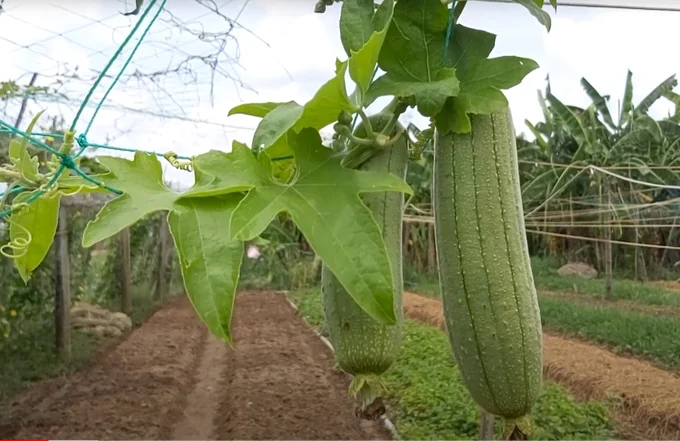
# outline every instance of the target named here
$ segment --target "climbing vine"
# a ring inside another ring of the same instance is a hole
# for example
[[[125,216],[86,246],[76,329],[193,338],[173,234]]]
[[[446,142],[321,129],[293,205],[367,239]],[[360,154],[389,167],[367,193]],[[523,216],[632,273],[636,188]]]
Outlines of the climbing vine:
[[[357,304],[374,319],[385,324],[395,324],[391,270],[380,229],[359,196],[364,193],[389,191],[412,195],[413,189],[393,174],[355,170],[357,166],[377,152],[391,147],[402,136],[409,136],[413,158],[417,158],[435,128],[441,132],[469,133],[471,114],[488,114],[508,105],[502,90],[513,87],[538,66],[533,60],[512,56],[490,58],[496,35],[457,23],[467,2],[443,2],[439,0],[385,0],[378,5],[366,0],[343,1],[339,34],[348,59],[336,60],[335,73],[304,106],[293,101],[242,104],[228,112],[261,118],[250,146],[234,141],[229,153],[214,150],[185,160],[169,152],[164,158],[178,168],[194,171],[195,186],[181,194],[164,186],[158,155],[137,151],[132,160],[105,156],[99,158],[107,173],[88,175],[78,168],[79,154],[88,143],[72,129],[66,132],[60,148],[53,150],[30,135],[38,115],[26,131],[12,130],[25,139],[11,141],[9,163],[0,168],[0,180],[7,182],[14,197],[2,199],[3,215],[9,224],[9,241],[1,248],[4,255],[12,258],[23,279],[28,281],[46,256],[54,235],[60,198],[82,192],[109,191],[117,194],[86,227],[81,241],[86,248],[112,237],[151,214],[166,210],[186,289],[199,315],[219,338],[230,342],[230,320],[246,242],[258,238],[279,213],[288,213],[315,252],[333,272]],[[419,133],[389,135],[401,114],[410,106],[431,120],[431,126]],[[392,97],[393,119],[383,131],[373,131],[365,109],[380,97]],[[542,8],[543,0],[514,0],[529,10],[549,30],[550,18]],[[29,153],[29,141],[52,153],[45,173],[38,170],[37,158]],[[334,123],[333,149],[323,146],[319,130]],[[360,118],[366,127],[367,139],[356,139],[350,127]],[[353,93],[347,94],[346,75],[353,82]],[[156,3],[152,1],[140,21]]]

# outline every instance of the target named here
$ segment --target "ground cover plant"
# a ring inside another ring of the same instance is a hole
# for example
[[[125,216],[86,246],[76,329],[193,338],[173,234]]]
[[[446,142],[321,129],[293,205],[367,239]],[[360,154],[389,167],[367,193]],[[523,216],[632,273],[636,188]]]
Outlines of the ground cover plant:
[[[396,425],[398,432],[403,439],[473,439],[479,435],[479,409],[464,386],[459,370],[450,354],[446,337],[440,330],[435,327],[406,320],[404,331],[404,340],[401,353],[384,377],[389,394],[389,415]],[[561,439],[612,439],[614,433],[606,406],[598,401],[577,402],[560,386],[549,382],[534,411],[535,426],[534,439],[556,440]],[[298,308],[299,312],[313,326],[318,327],[323,323],[324,315],[320,300],[320,287],[290,292],[289,296]],[[500,435],[501,427],[497,423],[496,434]]]
[[[668,368],[675,370],[680,366],[680,320],[670,318],[658,317],[606,307],[588,305],[552,298],[540,298],[540,304],[545,328],[601,343],[625,353],[637,355]]]

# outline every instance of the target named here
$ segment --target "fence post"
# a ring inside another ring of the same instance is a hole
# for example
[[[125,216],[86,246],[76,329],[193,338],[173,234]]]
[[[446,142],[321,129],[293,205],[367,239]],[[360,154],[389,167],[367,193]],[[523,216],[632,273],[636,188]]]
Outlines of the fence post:
[[[157,261],[158,269],[157,274],[158,278],[154,295],[154,300],[163,300],[168,294],[167,274],[168,258],[168,238],[167,212],[162,212],[160,216],[161,220],[159,228],[159,245],[157,257]]]
[[[612,246],[611,239],[612,241],[611,215],[609,211],[611,204],[611,195],[608,183],[605,188],[607,192],[606,222],[605,233],[606,238],[604,258],[605,262],[605,297],[608,301],[613,299],[612,286],[613,275],[612,274],[613,259],[612,252]],[[609,182],[606,179],[605,182]]]
[[[121,296],[121,309],[124,314],[130,315],[132,309],[131,282],[131,268],[130,245],[130,232],[129,228],[124,228],[119,235],[121,254],[121,287],[122,291]]]
[[[435,233],[434,223],[430,223],[432,224],[428,224],[428,271],[430,275],[438,274],[437,273],[436,248]]]
[[[70,269],[68,235],[68,226],[67,209],[62,205],[59,210],[58,223],[58,228],[55,238],[55,242],[56,246],[54,276],[55,284],[55,316],[56,348],[59,355],[65,359],[70,359],[71,353],[70,310],[71,303],[70,286]]]

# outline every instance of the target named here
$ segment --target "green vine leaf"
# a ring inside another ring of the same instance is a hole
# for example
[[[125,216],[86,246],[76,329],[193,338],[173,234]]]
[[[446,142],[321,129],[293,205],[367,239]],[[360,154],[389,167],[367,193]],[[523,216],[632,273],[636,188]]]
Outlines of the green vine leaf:
[[[279,140],[299,121],[302,116],[305,108],[293,101],[282,104],[274,109],[266,115],[264,117],[254,133],[252,147],[258,151],[261,151],[272,146]]]
[[[347,0],[343,2],[340,19],[340,35],[344,50],[349,57],[364,46],[375,30],[373,22],[375,9],[373,0]]]
[[[437,129],[444,132],[468,133],[471,129],[468,114],[489,114],[508,106],[508,101],[500,89],[509,89],[520,83],[526,75],[539,67],[534,60],[512,56],[505,56],[494,58],[488,58],[495,45],[496,35],[487,32],[458,25],[455,30],[456,35],[451,46],[449,55],[456,69],[457,76],[460,81],[460,92],[457,97],[448,99],[442,110],[435,118]]]
[[[243,243],[231,238],[228,220],[243,195],[238,193],[221,195],[226,185],[231,185],[230,190],[249,189],[249,185],[239,184],[239,175],[248,179],[248,175],[238,173],[245,157],[254,160],[254,155],[244,146],[245,151],[236,154],[211,151],[196,158],[200,168],[196,170],[196,182],[204,187],[191,198],[178,199],[185,194],[173,192],[164,185],[160,163],[156,155],[136,152],[133,160],[111,157],[101,157],[100,161],[109,171],[104,177],[107,183],[123,191],[122,195],[107,203],[87,226],[83,235],[83,246],[88,247],[117,233],[140,220],[145,216],[157,211],[167,211],[172,235],[180,257],[183,279],[187,293],[198,314],[214,334],[222,340],[231,343],[230,322],[243,252]],[[222,160],[238,171],[231,176],[222,174],[220,180],[204,170],[215,171],[210,165],[219,165]],[[222,184],[221,191],[216,191],[218,183]]]
[[[459,83],[454,66],[443,56],[448,22],[448,10],[440,0],[399,0],[394,8],[393,23],[388,30],[378,62],[380,67],[386,74],[376,80],[370,87],[365,101],[367,106],[381,96],[393,95],[399,97],[414,97],[419,113],[430,118],[440,112],[447,98],[458,95]]]
[[[394,0],[387,0],[382,2],[374,14],[373,0],[344,0],[340,26],[344,47],[349,56],[349,70],[350,76],[357,86],[357,104],[362,104],[373,77],[374,71],[394,13]]]
[[[296,179],[287,185],[271,180],[266,164],[260,163],[259,173],[253,173],[254,187],[233,213],[231,221],[232,235],[243,240],[250,240],[260,235],[277,214],[284,211],[289,213],[318,255],[337,277],[359,306],[375,319],[388,324],[395,324],[393,305],[391,271],[384,243],[378,226],[369,209],[360,201],[359,192],[396,191],[411,193],[410,187],[394,175],[355,171],[341,167],[339,158],[333,158],[332,150],[324,147],[317,132],[311,129],[304,129],[298,134],[289,131],[288,140],[297,162],[298,169]]]
[[[351,101],[347,93],[345,78],[348,66],[348,61],[342,62],[336,59],[336,75],[321,87],[310,101],[305,104],[303,113],[300,119],[295,125],[295,131],[298,132],[305,128],[311,128],[319,130],[336,121],[341,111],[346,111],[350,113],[356,112],[357,108]]]
[[[105,205],[93,221],[89,222],[83,234],[83,246],[87,248],[98,242],[114,235],[151,213],[164,210],[172,210],[174,202],[179,195],[165,186],[162,177],[162,169],[156,155],[147,153],[136,152],[133,161],[114,157],[103,157],[99,158],[101,162],[110,172],[103,178],[107,184],[122,191],[122,195],[117,197]]]
[[[239,114],[263,118],[265,116],[270,112],[284,103],[268,102],[264,103],[248,103],[237,106],[233,108],[228,112],[228,116]]]
[[[241,165],[251,176],[242,182],[251,185],[250,192],[231,215],[231,237],[246,241],[258,237],[279,213],[286,212],[290,214],[315,251],[336,276],[361,308],[381,323],[394,324],[391,269],[386,250],[379,228],[369,209],[362,202],[358,194],[366,192],[394,191],[412,194],[410,187],[395,175],[346,169],[340,165],[340,158],[335,157],[332,150],[323,146],[318,132],[313,129],[302,129],[298,135],[292,130],[288,132],[287,139],[296,158],[297,168],[293,181],[288,184],[272,179],[271,168],[267,155],[262,155],[257,159],[250,154],[249,163]],[[226,177],[235,172],[232,163],[226,161],[221,165],[214,165]],[[234,144],[234,151],[248,148]]]
[[[231,192],[247,191],[251,187],[248,180],[250,175],[248,169],[255,156],[251,150],[238,141],[233,141],[231,152],[227,153],[220,151],[213,150],[195,157],[193,161],[195,173],[195,185],[187,191],[179,195],[179,199],[194,197],[206,197],[225,194]],[[228,175],[223,174],[222,168],[226,163],[233,172]]]
[[[94,184],[86,180],[80,176],[68,176],[64,174],[62,178],[58,180],[59,191],[66,195],[72,195],[82,193],[107,193],[110,191],[105,188]],[[107,174],[97,174],[89,176],[100,181],[106,178]]]
[[[57,227],[61,194],[56,193],[52,195],[40,197],[19,211],[11,215],[10,221],[10,240],[15,241],[23,241],[28,242],[26,250],[16,252],[20,257],[14,258],[14,263],[23,281],[27,283],[33,272],[45,258],[53,242]],[[23,203],[38,190],[21,193],[15,197],[13,204]]]
[[[236,240],[230,240],[229,222],[227,221],[243,196],[239,194],[231,194],[223,196],[208,198],[197,198],[184,200],[177,203],[175,209],[169,213],[169,227],[178,252],[185,289],[192,304],[197,313],[213,334],[221,340],[231,344],[232,340],[230,326],[236,292],[244,251],[243,242]]]
[[[548,13],[542,9],[544,4],[544,0],[513,0],[514,2],[519,4],[525,7],[539,22],[541,24],[546,27],[548,33],[551,29],[551,19]],[[551,0],[551,4],[556,10],[557,6],[557,0]]]
[[[253,145],[259,152],[273,147],[277,152],[271,156],[287,155],[291,153],[284,138],[286,133],[292,129],[298,132],[305,128],[322,129],[335,121],[342,110],[353,113],[357,110],[347,94],[345,78],[348,66],[348,61],[342,62],[338,60],[336,64],[336,75],[322,86],[310,101],[303,106],[301,106],[293,101],[280,104],[266,113],[256,130],[253,140]],[[272,107],[274,103],[263,103],[257,104],[241,105],[239,112],[251,111],[254,113],[260,110]],[[234,113],[234,108],[230,113]]]
[[[10,142],[8,151],[9,153],[9,158],[16,170],[21,173],[21,175],[31,182],[35,182],[36,176],[38,173],[38,157],[32,157],[23,143],[15,139]]]

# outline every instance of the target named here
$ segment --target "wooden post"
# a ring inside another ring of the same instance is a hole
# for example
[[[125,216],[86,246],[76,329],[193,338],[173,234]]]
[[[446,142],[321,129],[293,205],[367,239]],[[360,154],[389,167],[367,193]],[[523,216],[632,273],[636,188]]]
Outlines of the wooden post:
[[[122,291],[121,296],[121,311],[129,316],[132,309],[131,265],[130,248],[130,232],[129,228],[126,228],[121,231],[119,238],[120,242],[121,260],[121,287]]]
[[[433,275],[437,274],[436,249],[435,235],[435,231],[434,224],[428,224],[428,270],[430,275]]]
[[[161,220],[159,228],[159,244],[157,258],[157,263],[158,267],[157,276],[158,278],[154,295],[154,300],[161,300],[168,296],[167,272],[168,250],[169,234],[167,220],[167,212],[161,212]]]
[[[68,222],[66,208],[61,206],[59,210],[58,229],[55,238],[55,266],[54,270],[55,290],[55,314],[56,348],[58,353],[63,359],[70,360],[71,352],[70,311],[71,304],[70,287],[70,269],[68,235]]]
[[[22,101],[17,119],[15,125],[18,129],[22,121],[26,108],[28,99],[29,99],[28,95],[24,95]],[[28,87],[33,87],[37,79],[38,75],[37,73],[33,73],[33,74],[29,83]]]
[[[606,241],[604,245],[605,247],[604,259],[605,273],[605,299],[611,300],[613,296],[612,293],[612,280],[613,276],[612,271],[612,245],[611,241],[612,229],[610,223],[611,215],[610,211],[611,203],[610,190],[609,185],[605,185],[605,190],[607,193],[606,223],[605,230]]]
[[[407,261],[410,264],[408,252],[409,248],[410,232],[411,226],[409,222],[403,222],[402,239],[402,248],[403,260]]]
[[[494,438],[494,415],[489,413],[483,409],[481,409],[480,428],[480,440],[484,441],[493,440]]]

